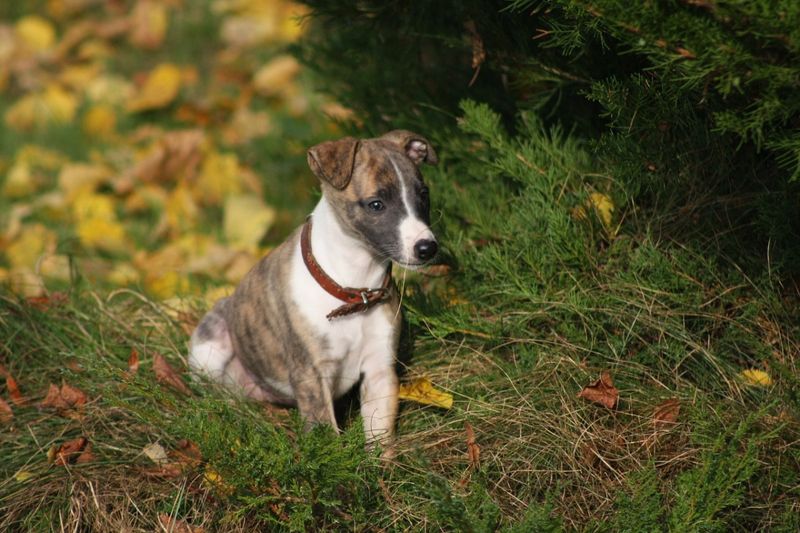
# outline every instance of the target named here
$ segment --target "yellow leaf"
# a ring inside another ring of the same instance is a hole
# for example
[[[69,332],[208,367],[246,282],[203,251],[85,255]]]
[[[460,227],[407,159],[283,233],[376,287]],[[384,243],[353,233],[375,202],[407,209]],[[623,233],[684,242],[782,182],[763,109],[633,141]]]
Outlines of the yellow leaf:
[[[76,97],[56,84],[51,84],[43,91],[26,95],[15,102],[5,113],[5,121],[8,126],[19,131],[24,131],[42,127],[52,123],[67,123],[73,121],[78,103]]]
[[[7,198],[18,198],[30,195],[37,190],[37,184],[30,167],[26,162],[16,162],[11,168],[7,174],[0,193],[3,196]]]
[[[56,234],[41,224],[24,225],[18,237],[6,250],[5,254],[9,264],[12,268],[25,268],[34,269],[41,256],[46,253],[51,253],[55,250],[56,242]]]
[[[175,271],[156,273],[148,276],[145,282],[145,287],[154,297],[164,300],[179,295],[187,294],[191,291],[192,287],[188,277]]]
[[[611,227],[612,221],[612,214],[615,208],[612,200],[605,194],[594,192],[589,195],[589,203],[595,210],[604,226],[608,231]]]
[[[22,483],[35,476],[32,472],[25,470],[21,470],[16,473],[14,477],[15,481]]]
[[[126,247],[125,229],[117,220],[113,199],[107,195],[88,193],[77,195],[73,205],[73,214],[76,221],[76,232],[82,244],[87,247],[109,251],[121,251]]]
[[[26,267],[13,269],[9,272],[8,281],[12,292],[20,296],[27,297],[38,297],[44,295],[46,291],[42,278],[32,270]]]
[[[179,184],[169,195],[166,201],[162,217],[156,229],[156,234],[162,234],[162,232],[166,232],[173,237],[194,228],[200,212],[200,209],[195,201],[193,196],[186,186]]]
[[[97,60],[103,60],[112,56],[116,52],[109,43],[102,39],[96,38],[98,39],[89,39],[79,45],[77,53],[77,58],[84,61]]]
[[[253,77],[253,85],[257,92],[264,96],[275,96],[284,92],[288,85],[294,80],[300,69],[300,65],[294,57],[287,55],[283,55],[275,58],[258,70]]]
[[[69,257],[65,255],[53,254],[53,255],[44,255],[38,265],[38,271],[45,279],[53,279],[61,281],[69,281],[71,277],[70,266],[70,261]]]
[[[142,111],[162,108],[168,106],[177,96],[181,86],[181,80],[182,74],[180,69],[173,64],[165,63],[157,66],[150,73],[146,81],[137,94],[127,102],[127,110],[131,112],[138,112]]]
[[[129,100],[134,93],[133,85],[125,79],[116,75],[101,75],[92,81],[86,88],[86,95],[93,102],[106,104],[112,106],[118,106],[123,104]]]
[[[52,47],[55,42],[55,30],[52,24],[48,20],[36,15],[30,15],[19,19],[15,26],[16,33],[20,40],[29,48],[37,52],[44,51]]]
[[[51,84],[46,88],[43,96],[46,109],[50,116],[52,121],[56,123],[66,123],[70,122],[74,119],[78,104],[77,98],[71,93],[56,84]]]
[[[78,222],[76,230],[79,239],[83,245],[89,248],[100,249],[108,251],[122,251],[126,247],[124,227],[120,223],[115,220],[99,218],[89,219]]]
[[[199,175],[194,186],[194,190],[198,199],[208,205],[219,205],[226,196],[242,192],[242,174],[236,155],[212,151],[205,158]]]
[[[129,263],[116,263],[106,278],[111,284],[118,286],[125,286],[134,284],[140,282],[140,273]]]
[[[212,287],[206,291],[203,297],[206,304],[206,307],[210,309],[218,300],[232,295],[236,287],[233,285],[222,285],[224,286]]]
[[[229,244],[249,249],[255,248],[258,243],[275,220],[276,214],[274,209],[264,204],[261,199],[250,195],[236,195],[227,197],[225,202],[223,226],[226,239]]]
[[[66,199],[70,202],[82,195],[87,199],[90,193],[93,193],[100,185],[105,183],[109,180],[111,173],[107,167],[95,164],[79,163],[67,163],[62,167],[58,177],[58,186],[65,194]],[[104,216],[113,211],[113,203],[109,212],[107,209],[111,198],[104,198]]]
[[[226,482],[218,472],[211,467],[207,466],[204,473],[204,484],[209,487],[214,489],[219,493],[225,495],[229,495],[235,490],[232,486]]]
[[[97,77],[100,71],[100,66],[96,63],[71,65],[65,67],[60,74],[59,78],[62,83],[76,91],[81,91],[88,87],[93,80]]]
[[[764,371],[756,369],[747,369],[740,372],[739,376],[743,379],[745,383],[752,386],[767,387],[773,383],[769,374]]]
[[[95,219],[105,219],[110,220],[116,218],[113,198],[107,195],[88,193],[78,195],[75,199],[73,205],[73,215],[77,221],[83,221]]]
[[[16,157],[16,161],[26,163],[41,169],[50,170],[56,170],[69,161],[65,156],[56,151],[45,148],[41,146],[28,144],[23,146],[18,152]]]
[[[436,389],[427,378],[418,378],[411,382],[400,385],[398,396],[400,399],[412,401],[423,404],[432,405],[446,409],[451,409],[453,402],[453,395]]]
[[[116,129],[116,116],[112,107],[106,104],[98,104],[91,107],[84,116],[82,123],[82,129],[88,135],[102,140],[106,140],[114,134]]]
[[[130,18],[131,28],[129,34],[129,40],[135,46],[146,49],[156,49],[162,45],[167,31],[168,23],[168,14],[166,4],[149,0],[139,0],[132,12]]]

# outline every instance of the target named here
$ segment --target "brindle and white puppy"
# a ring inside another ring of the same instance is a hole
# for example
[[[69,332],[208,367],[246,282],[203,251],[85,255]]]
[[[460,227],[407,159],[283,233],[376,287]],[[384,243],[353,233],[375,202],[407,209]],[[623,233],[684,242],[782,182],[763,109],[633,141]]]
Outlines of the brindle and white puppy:
[[[297,229],[289,238],[254,266],[230,297],[220,300],[199,324],[191,339],[190,366],[255,399],[297,406],[308,423],[327,423],[336,428],[333,402],[361,380],[360,397],[364,428],[368,442],[386,442],[392,437],[397,408],[398,379],[394,370],[400,327],[399,299],[396,287],[391,282],[387,299],[363,312],[328,320],[325,316],[343,303],[323,289],[308,271],[301,254],[301,228]],[[390,260],[408,268],[422,266],[436,255],[437,243],[429,225],[428,189],[418,168],[423,162],[436,164],[437,156],[424,137],[399,129],[376,139],[360,140],[349,138],[319,144],[308,151],[308,164],[321,183],[323,196],[312,213],[311,249],[319,266],[342,287],[380,287]]]

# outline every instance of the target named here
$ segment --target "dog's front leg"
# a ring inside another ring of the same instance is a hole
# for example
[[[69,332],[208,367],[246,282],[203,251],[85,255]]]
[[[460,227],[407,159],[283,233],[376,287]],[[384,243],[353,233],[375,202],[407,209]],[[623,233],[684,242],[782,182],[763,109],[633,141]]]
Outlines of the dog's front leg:
[[[330,424],[338,434],[338,427],[336,421],[330,380],[324,378],[315,367],[311,367],[295,374],[291,379],[295,397],[300,414],[304,417],[307,429],[316,424]]]
[[[368,366],[364,368],[360,391],[361,411],[367,443],[369,445],[379,443],[385,447],[390,444],[394,431],[394,426],[398,408],[398,379],[393,366]]]

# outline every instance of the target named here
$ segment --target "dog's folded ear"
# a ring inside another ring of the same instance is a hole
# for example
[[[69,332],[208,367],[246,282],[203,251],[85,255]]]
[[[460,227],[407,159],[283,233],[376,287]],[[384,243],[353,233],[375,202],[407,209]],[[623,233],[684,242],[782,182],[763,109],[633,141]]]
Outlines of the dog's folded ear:
[[[327,141],[314,146],[308,150],[308,163],[313,173],[320,179],[325,181],[335,188],[341,190],[347,187],[351,178],[355,162],[355,158],[360,142],[356,138],[346,137],[335,141]]]
[[[438,163],[438,158],[434,150],[426,138],[418,134],[405,130],[395,130],[385,134],[380,138],[391,142],[399,146],[416,165],[426,163],[434,165]]]

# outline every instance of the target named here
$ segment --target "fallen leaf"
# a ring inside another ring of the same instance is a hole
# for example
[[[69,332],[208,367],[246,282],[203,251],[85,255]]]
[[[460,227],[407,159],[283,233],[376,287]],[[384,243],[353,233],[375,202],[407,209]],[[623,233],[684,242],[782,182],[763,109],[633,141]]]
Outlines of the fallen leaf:
[[[227,196],[243,192],[243,178],[237,155],[232,153],[222,153],[213,151],[208,154],[203,162],[201,170],[193,188],[196,197],[207,205],[220,205]]]
[[[163,356],[158,353],[154,353],[153,360],[153,368],[157,381],[172,388],[181,393],[187,395],[191,395],[191,392],[183,381],[178,373],[167,361]]]
[[[13,418],[13,411],[9,404],[2,398],[0,396],[0,423],[10,423]]]
[[[578,393],[578,397],[583,398],[589,401],[600,404],[609,409],[615,408],[618,402],[619,396],[619,390],[613,386],[613,381],[609,372],[605,371],[601,373],[601,378]]]
[[[27,470],[21,470],[16,473],[14,477],[15,481],[22,483],[34,477],[33,473]]]
[[[42,296],[30,297],[26,299],[27,304],[41,311],[46,311],[52,307],[60,306],[66,303],[70,299],[66,293],[58,291],[54,291]]]
[[[83,463],[91,461],[94,457],[91,448],[91,444],[86,437],[81,437],[65,442],[58,447],[51,448],[51,453],[53,462],[58,466],[65,466],[69,464]]]
[[[16,381],[12,375],[6,372],[6,388],[9,396],[13,403],[17,406],[23,406],[27,404],[27,401],[22,394]]]
[[[55,29],[51,23],[42,17],[35,15],[31,15],[20,18],[15,25],[15,30],[18,37],[25,46],[34,51],[39,52],[44,51],[52,47],[55,42]]]
[[[29,195],[35,192],[39,188],[41,181],[35,176],[30,164],[23,161],[17,161],[11,167],[6,175],[2,188],[0,190],[0,195],[6,198],[13,199],[21,198]]]
[[[178,462],[189,467],[194,467],[199,466],[202,462],[202,454],[197,444],[187,439],[182,439],[177,442],[177,448],[171,451],[170,455]]]
[[[42,255],[48,253],[52,253],[55,251],[57,238],[55,233],[39,223],[24,225],[15,241],[8,246],[5,252],[6,259],[12,268],[26,267],[31,269],[35,268],[37,263]]]
[[[467,421],[465,424],[465,428],[467,439],[466,441],[467,445],[467,451],[471,468],[475,470],[480,469],[480,448],[476,442],[476,440],[473,428]]]
[[[446,409],[451,409],[453,402],[453,398],[452,394],[435,389],[427,378],[418,378],[409,383],[400,384],[398,395],[399,399],[412,401],[423,404],[436,406]]]
[[[69,416],[84,405],[87,401],[87,395],[81,390],[64,383],[60,388],[53,384],[50,384],[48,392],[45,398],[40,404],[40,408],[54,408],[61,416]]]
[[[113,108],[107,104],[101,103],[92,106],[86,112],[82,121],[82,129],[87,135],[103,140],[107,140],[116,132],[117,118]]]
[[[594,192],[589,195],[589,203],[596,211],[604,227],[608,230],[611,228],[612,220],[612,216],[615,206],[609,196],[601,193]]]
[[[156,464],[159,465],[163,465],[169,463],[169,458],[165,449],[158,443],[150,443],[142,449],[143,454]]]
[[[96,457],[93,452],[93,444],[88,441],[82,452],[80,453],[75,461],[75,464],[83,464],[94,461]]]
[[[151,0],[139,0],[130,15],[130,22],[129,39],[132,44],[140,48],[151,50],[159,48],[163,43],[167,31],[168,23],[168,14],[166,5],[164,3]]]
[[[223,229],[226,240],[229,244],[247,249],[254,249],[275,220],[276,216],[275,210],[262,202],[260,198],[249,195],[236,195],[227,197],[224,207]]]
[[[763,370],[755,369],[746,369],[739,373],[740,378],[748,385],[753,386],[764,387],[772,386],[773,382],[769,374]]]
[[[127,247],[126,230],[118,220],[116,214],[114,200],[111,196],[104,194],[87,193],[78,195],[73,204],[73,211],[76,222],[76,232],[81,243],[88,248],[109,251],[122,251]]]
[[[672,398],[663,402],[657,406],[653,414],[652,419],[654,425],[656,429],[667,428],[675,424],[679,415],[680,409],[680,400],[676,398]]]
[[[184,520],[176,518],[165,513],[159,513],[158,517],[161,527],[166,531],[172,533],[204,533],[204,528],[199,526],[196,527],[189,524]]]
[[[253,86],[257,92],[263,96],[271,97],[279,95],[285,92],[286,88],[294,79],[300,71],[300,65],[294,57],[289,55],[282,55],[273,59],[259,69],[253,76]]]
[[[139,368],[140,363],[139,359],[139,355],[138,351],[134,348],[132,348],[130,354],[128,361],[128,373],[132,375],[137,373]]]
[[[234,487],[225,481],[219,473],[209,466],[207,466],[204,473],[203,482],[218,493],[225,496],[228,496],[234,492]]]
[[[127,102],[126,109],[130,112],[138,112],[162,108],[167,106],[173,102],[177,96],[181,86],[181,70],[173,64],[165,63],[159,65],[152,70],[140,90]]]

